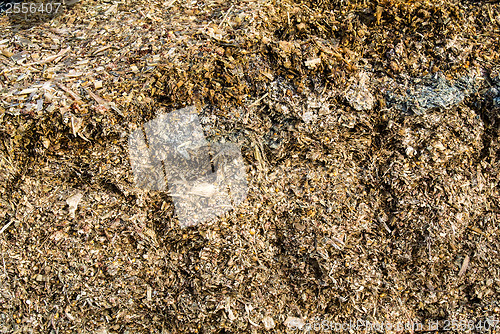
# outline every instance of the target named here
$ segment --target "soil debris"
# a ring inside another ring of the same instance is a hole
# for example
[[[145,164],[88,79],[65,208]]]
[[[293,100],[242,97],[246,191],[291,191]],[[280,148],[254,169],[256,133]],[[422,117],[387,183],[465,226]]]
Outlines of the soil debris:
[[[434,2],[393,0],[339,1],[247,0],[229,4],[222,1],[107,1],[81,0],[54,15],[27,19],[22,15],[0,14],[0,333],[28,332],[53,333],[286,333],[318,323],[376,322],[437,324],[465,321],[491,325],[500,315],[499,249],[500,193],[500,59],[500,6],[499,2],[448,0]],[[203,211],[196,206],[218,192],[212,180],[196,180],[169,175],[189,172],[180,162],[164,169],[168,128],[157,121],[189,106],[195,106],[200,146],[190,138],[174,141],[171,148],[178,159],[197,159],[223,182],[226,174],[216,168],[236,159],[244,165],[246,195],[206,221],[195,220]],[[175,202],[180,198],[189,204],[184,212],[193,221],[182,225]],[[157,174],[143,173],[138,184],[135,171],[148,167]],[[161,145],[145,140],[157,134]]]

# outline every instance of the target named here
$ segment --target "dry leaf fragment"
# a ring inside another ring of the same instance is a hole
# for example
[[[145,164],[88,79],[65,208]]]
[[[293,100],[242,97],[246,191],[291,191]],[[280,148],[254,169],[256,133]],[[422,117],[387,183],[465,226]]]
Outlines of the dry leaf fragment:
[[[75,212],[81,199],[82,199],[83,195],[83,194],[79,192],[74,195],[68,198],[66,201],[69,207],[69,210],[68,208],[71,217],[74,218],[75,216]]]
[[[38,91],[38,88],[28,88],[26,89],[25,89],[17,93],[17,95],[27,95]]]
[[[74,321],[75,319],[75,317],[70,314],[72,313],[66,312],[65,313],[67,317],[70,321]]]
[[[463,276],[465,273],[468,267],[470,260],[470,259],[469,255],[467,255],[464,260],[463,262],[459,273],[458,276]]]
[[[309,68],[314,68],[321,63],[321,58],[315,58],[313,59],[307,59],[309,60],[305,61],[305,65]]]
[[[9,58],[13,56],[13,53],[5,49],[2,49],[1,51],[2,55],[3,55],[8,58]]]
[[[102,326],[104,327],[100,327],[96,332],[96,334],[108,334],[109,332],[106,327]]]
[[[111,45],[107,45],[107,46],[102,47],[92,53],[93,57],[94,56],[107,50],[111,48],[115,48],[115,47]]]
[[[104,107],[109,109],[109,102],[105,100],[96,94],[94,93],[90,90],[88,88],[84,87],[84,90],[100,105]]]
[[[228,316],[228,318],[230,321],[234,321],[236,318],[236,317],[232,311],[229,305],[226,305],[226,306],[225,310]]]
[[[149,237],[154,240],[155,238],[156,240],[156,235],[155,231],[149,228],[145,228],[144,231],[144,235],[148,236]]]
[[[383,11],[383,8],[381,6],[377,6],[375,15],[376,17],[377,25],[380,25],[382,15]]]
[[[72,130],[74,137],[77,137],[78,133],[79,135],[79,130],[80,130],[83,123],[83,120],[80,118],[72,115],[71,118],[71,122]]]
[[[104,15],[108,15],[116,13],[118,8],[118,4],[116,3],[112,5],[105,11]]]
[[[64,84],[58,84],[59,87],[67,93],[75,100],[77,101],[81,101],[81,99],[79,95],[63,85]]]
[[[279,45],[280,50],[284,52],[286,54],[290,54],[294,47],[294,44],[290,42],[286,41],[279,41],[278,45]]]
[[[359,111],[366,110],[371,110],[374,106],[375,102],[375,98],[371,93],[366,83],[369,81],[369,76],[363,72],[359,74],[359,78],[358,82],[350,86],[350,87],[346,94],[346,98],[352,107]]]
[[[46,138],[48,137],[43,137],[41,141],[43,146],[44,146],[44,148],[48,149],[50,145],[50,139]]]
[[[268,316],[265,316],[262,320],[264,327],[266,330],[270,330],[274,328],[275,327],[275,323],[272,317]]]
[[[57,63],[67,52],[71,50],[71,49],[69,46],[68,48],[62,49],[58,54],[51,56],[48,57],[41,61],[36,63],[32,63],[32,64],[36,64],[38,63],[42,64],[52,62]]]
[[[51,235],[51,239],[52,239],[57,242],[58,241],[65,237],[65,233],[61,230],[57,231]]]
[[[10,221],[1,228],[3,229],[0,229],[0,234],[4,232],[13,222],[13,220],[8,220]]]
[[[94,83],[94,87],[95,89],[99,89],[103,87],[102,80],[96,80]]]

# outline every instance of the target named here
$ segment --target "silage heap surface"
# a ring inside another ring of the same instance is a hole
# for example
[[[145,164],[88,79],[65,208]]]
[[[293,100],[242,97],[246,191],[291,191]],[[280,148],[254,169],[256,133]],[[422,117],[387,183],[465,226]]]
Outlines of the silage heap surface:
[[[432,3],[405,1],[304,3],[252,1],[228,5],[221,2],[116,3],[84,1],[52,20],[31,25],[2,17],[1,35],[8,39],[2,54],[0,181],[1,244],[0,287],[0,331],[7,332],[23,329],[38,332],[145,332],[200,333],[285,332],[292,318],[297,324],[318,319],[341,323],[360,319],[375,322],[433,322],[498,319],[500,315],[499,230],[499,38],[500,10],[498,3],[455,1]],[[172,199],[166,191],[145,191],[135,187],[129,159],[128,135],[163,113],[194,105],[208,140],[239,143],[247,167],[248,196],[242,204],[213,221],[182,229],[174,215]],[[35,51],[40,59],[59,54],[47,64],[33,64]],[[43,105],[29,104],[30,94],[40,94]],[[18,93],[38,83],[46,85],[25,95]]]

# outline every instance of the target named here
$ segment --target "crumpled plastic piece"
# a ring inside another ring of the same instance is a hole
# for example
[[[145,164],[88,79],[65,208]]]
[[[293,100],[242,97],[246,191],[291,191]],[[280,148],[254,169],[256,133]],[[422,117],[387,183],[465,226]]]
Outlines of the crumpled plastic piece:
[[[369,110],[373,109],[375,102],[375,98],[371,93],[367,84],[369,80],[368,75],[364,72],[360,73],[358,82],[350,86],[346,94],[346,98],[351,106],[358,111]]]
[[[496,108],[500,108],[500,96],[499,96],[493,99],[493,106]]]
[[[477,92],[478,86],[478,81],[477,77],[473,75],[469,75],[453,81],[448,79],[440,72],[433,75],[427,76],[421,79],[414,79],[404,93],[388,92],[387,97],[387,105],[398,109],[407,114],[422,114],[433,108],[449,109],[457,105],[465,99],[470,94]]]
[[[500,108],[500,76],[499,76],[494,79],[493,80],[493,86],[488,90],[487,95],[492,98],[493,109],[494,108]]]

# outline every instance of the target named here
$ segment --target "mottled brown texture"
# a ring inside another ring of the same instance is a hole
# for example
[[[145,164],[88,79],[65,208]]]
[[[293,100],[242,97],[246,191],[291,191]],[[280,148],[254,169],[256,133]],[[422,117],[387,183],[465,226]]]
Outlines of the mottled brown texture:
[[[192,6],[183,1],[131,1],[112,3],[85,0],[51,20],[33,23],[0,16],[0,329],[0,333],[24,332],[45,333],[285,333],[287,324],[311,323],[315,319],[334,321],[431,321],[500,319],[499,202],[500,155],[498,93],[500,89],[498,49],[500,10],[499,3],[448,0],[435,2],[391,1],[244,1],[229,5],[222,1],[201,1]],[[195,104],[207,139],[232,141],[242,145],[249,183],[248,197],[238,208],[213,221],[182,229],[175,218],[171,198],[163,191],[142,191],[134,186],[127,143],[129,134],[157,115]],[[400,94],[437,74],[452,82],[469,75],[478,77],[477,88],[447,109],[425,108],[416,115],[404,113],[390,101],[391,93]]]

